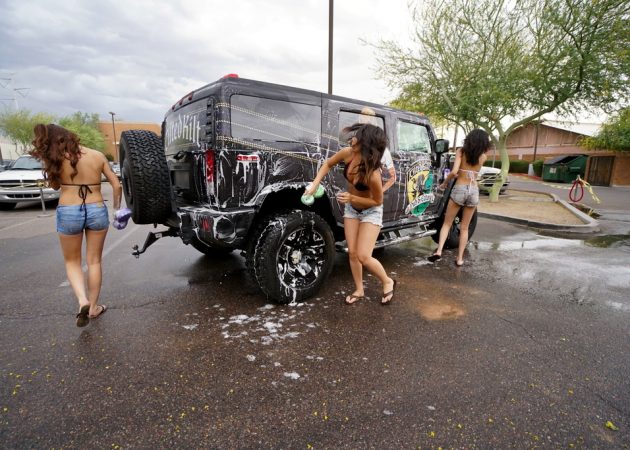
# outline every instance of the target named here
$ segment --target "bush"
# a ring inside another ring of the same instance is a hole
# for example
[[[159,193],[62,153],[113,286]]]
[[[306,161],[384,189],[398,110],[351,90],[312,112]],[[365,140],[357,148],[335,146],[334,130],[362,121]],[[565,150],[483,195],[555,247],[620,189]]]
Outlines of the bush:
[[[544,160],[537,160],[532,163],[533,165],[533,169],[536,176],[541,177],[542,175],[543,166]]]
[[[511,160],[510,163],[509,173],[523,173],[527,174],[529,170],[529,166],[530,162],[522,160]],[[541,177],[542,173],[543,164],[544,160],[537,160],[532,163],[535,175]],[[493,161],[491,159],[484,161],[484,166],[493,167]],[[501,168],[501,161],[497,159],[494,163],[494,168]]]
[[[512,160],[511,162],[510,160],[510,165],[509,172],[512,173],[523,173],[527,174],[528,173],[529,163],[528,161],[520,160]]]

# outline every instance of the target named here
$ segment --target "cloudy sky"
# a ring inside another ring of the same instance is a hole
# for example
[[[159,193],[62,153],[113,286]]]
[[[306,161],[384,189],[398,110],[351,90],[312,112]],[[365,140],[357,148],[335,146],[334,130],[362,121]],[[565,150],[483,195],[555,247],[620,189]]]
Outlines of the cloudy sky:
[[[229,73],[236,73],[243,77],[321,91],[327,91],[328,37],[328,0],[194,0],[164,1],[138,0],[113,1],[71,0],[0,0],[0,107],[15,108],[15,98],[20,108],[65,115],[78,111],[100,114],[102,119],[109,119],[108,111],[114,111],[121,120],[159,122],[168,108],[183,95]],[[335,0],[333,93],[379,103],[390,101],[396,95],[381,81],[376,79],[374,49],[361,43],[389,39],[409,43],[412,26],[407,0]]]

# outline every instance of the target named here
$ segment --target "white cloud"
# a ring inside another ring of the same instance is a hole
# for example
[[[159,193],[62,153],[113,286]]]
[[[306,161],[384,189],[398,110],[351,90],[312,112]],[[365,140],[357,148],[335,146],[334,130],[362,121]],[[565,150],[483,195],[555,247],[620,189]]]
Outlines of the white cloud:
[[[28,97],[16,97],[20,107],[63,115],[76,111],[95,112],[106,118],[108,110],[127,120],[159,122],[170,105],[186,93],[215,80],[227,73],[237,73],[242,77],[322,91],[327,91],[328,37],[328,2],[324,0],[270,0],[263,2],[251,0],[216,1],[191,0],[174,3],[134,0],[124,2],[79,0],[59,2],[48,0],[5,0],[0,25],[0,73],[11,74],[12,84],[0,91],[0,97],[14,96],[13,87],[30,87]],[[333,86],[334,94],[383,104],[395,96],[382,81],[375,79],[375,60],[373,48],[362,44],[361,39],[376,43],[380,39],[409,40],[411,20],[406,0],[337,0],[335,4]]]

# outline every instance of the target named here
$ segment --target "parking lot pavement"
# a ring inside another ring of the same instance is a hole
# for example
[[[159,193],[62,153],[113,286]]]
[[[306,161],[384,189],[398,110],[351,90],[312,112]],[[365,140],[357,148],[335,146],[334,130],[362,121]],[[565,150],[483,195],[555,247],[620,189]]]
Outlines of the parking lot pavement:
[[[161,239],[137,260],[130,255],[132,244],[141,243],[150,227],[131,224],[124,230],[109,230],[103,264],[105,283],[100,297],[110,310],[81,330],[73,324],[76,305],[66,279],[52,218],[37,218],[37,210],[26,208],[0,217],[0,329],[0,440],[6,448],[299,448],[519,448],[542,447],[627,448],[630,437],[630,328],[630,269],[627,264],[630,245],[628,236],[569,239],[549,237],[500,221],[480,219],[462,269],[455,268],[450,250],[434,265],[425,260],[435,246],[429,238],[386,249],[379,259],[399,284],[393,303],[385,308],[379,304],[380,291],[373,277],[366,276],[366,299],[349,307],[341,301],[352,285],[346,257],[338,254],[332,277],[319,294],[303,303],[281,306],[270,303],[248,283],[243,258],[236,253],[222,258],[205,257],[173,238]]]

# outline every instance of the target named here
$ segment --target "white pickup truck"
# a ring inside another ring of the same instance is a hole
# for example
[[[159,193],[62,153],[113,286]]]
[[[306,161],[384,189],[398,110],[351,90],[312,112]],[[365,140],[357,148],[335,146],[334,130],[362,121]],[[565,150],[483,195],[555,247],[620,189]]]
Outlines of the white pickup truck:
[[[60,195],[59,191],[50,188],[44,180],[41,162],[29,156],[20,156],[8,170],[0,172],[0,210],[12,210],[18,202],[39,201],[42,194],[44,202],[51,203],[57,202]]]
[[[486,166],[482,166],[479,172],[478,179],[477,179],[480,192],[484,192],[488,193],[500,174],[500,169]],[[505,192],[509,185],[509,177],[507,177],[503,184],[500,190],[501,194]]]

